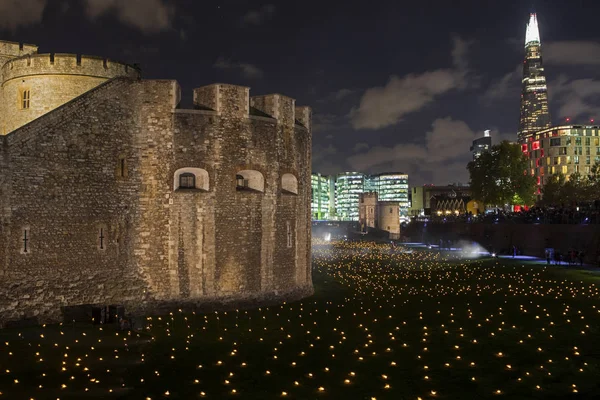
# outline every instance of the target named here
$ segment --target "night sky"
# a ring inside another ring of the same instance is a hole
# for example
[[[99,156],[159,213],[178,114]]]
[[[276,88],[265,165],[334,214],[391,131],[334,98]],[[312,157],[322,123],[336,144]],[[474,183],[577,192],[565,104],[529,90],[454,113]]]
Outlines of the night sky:
[[[140,63],[146,79],[177,79],[184,90],[184,106],[190,106],[192,88],[217,82],[251,86],[251,95],[279,92],[297,99],[297,105],[311,105],[314,112],[313,171],[330,174],[352,169],[364,172],[402,171],[410,174],[410,184],[468,182],[467,166],[471,141],[490,128],[495,142],[501,139],[515,140],[519,114],[520,81],[526,23],[533,5],[538,15],[553,124],[562,123],[567,116],[579,124],[600,116],[600,29],[598,25],[600,2],[592,0],[516,1],[426,0],[406,2],[401,0],[359,1],[277,1],[267,2],[236,0],[0,0],[0,39],[38,44],[41,52],[94,54],[131,63]]]

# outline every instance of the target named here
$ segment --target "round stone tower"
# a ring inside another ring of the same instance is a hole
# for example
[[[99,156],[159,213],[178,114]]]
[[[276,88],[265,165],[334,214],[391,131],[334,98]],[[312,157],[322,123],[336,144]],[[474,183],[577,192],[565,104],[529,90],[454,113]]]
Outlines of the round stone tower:
[[[129,77],[133,79],[139,78],[140,72],[138,68],[125,64],[98,57],[72,54],[38,54],[35,46],[25,47],[16,43],[1,42],[0,47],[0,62],[1,66],[0,81],[0,134],[7,134],[17,129],[107,81],[116,77]]]

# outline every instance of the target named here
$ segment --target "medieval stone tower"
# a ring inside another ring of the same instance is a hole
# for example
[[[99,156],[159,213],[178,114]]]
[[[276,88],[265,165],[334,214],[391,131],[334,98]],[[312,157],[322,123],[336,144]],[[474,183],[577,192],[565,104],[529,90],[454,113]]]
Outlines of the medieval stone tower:
[[[310,262],[310,210],[311,112],[308,107],[296,107],[294,99],[278,94],[250,97],[249,88],[220,83],[195,89],[193,109],[180,109],[180,87],[174,80],[142,80],[138,68],[100,58],[59,54],[37,54],[37,46],[0,42],[0,245],[0,322],[31,316],[41,321],[61,319],[62,310],[71,306],[121,304],[132,310],[143,310],[166,303],[223,304],[227,302],[293,300],[312,293]]]

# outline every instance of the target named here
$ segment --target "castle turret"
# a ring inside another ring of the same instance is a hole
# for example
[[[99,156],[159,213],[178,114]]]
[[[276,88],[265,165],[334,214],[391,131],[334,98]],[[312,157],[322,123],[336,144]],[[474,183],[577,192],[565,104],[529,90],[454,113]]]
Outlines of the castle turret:
[[[37,46],[0,42],[0,60],[3,64],[1,69],[0,134],[6,134],[17,129],[105,82],[116,77],[128,77],[136,80],[140,75],[139,69],[129,65],[98,57],[72,54],[37,54]]]

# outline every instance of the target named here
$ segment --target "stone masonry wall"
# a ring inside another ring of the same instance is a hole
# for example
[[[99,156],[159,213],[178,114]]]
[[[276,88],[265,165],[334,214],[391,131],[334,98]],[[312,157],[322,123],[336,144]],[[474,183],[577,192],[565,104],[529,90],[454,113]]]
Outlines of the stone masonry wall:
[[[140,132],[137,123],[139,105],[145,98],[133,96],[129,89],[136,83],[126,79],[111,81],[3,138],[5,149],[5,163],[9,169],[3,188],[2,240],[6,245],[6,254],[0,268],[0,320],[36,317],[41,321],[59,319],[62,306],[82,304],[110,304],[143,300],[147,286],[132,258],[137,235],[136,225],[141,213],[139,195],[142,179],[136,166],[140,157],[136,147]],[[115,172],[121,156],[129,169],[125,179]]]
[[[129,310],[145,310],[159,303],[190,302],[271,301],[276,298],[295,298],[312,293],[310,258],[310,108],[294,106],[293,99],[278,95],[277,118],[250,115],[249,89],[231,85],[214,85],[195,91],[198,110],[176,110],[181,93],[176,81],[143,81],[121,78],[108,81],[1,139],[0,158],[0,321],[36,316],[40,321],[60,319],[61,307],[88,304],[125,304]],[[208,177],[209,189],[178,189],[174,176],[179,168],[203,169]],[[236,190],[236,174],[243,170],[258,171],[264,178],[264,191]],[[297,194],[282,192],[282,174],[293,174],[297,180]]]

